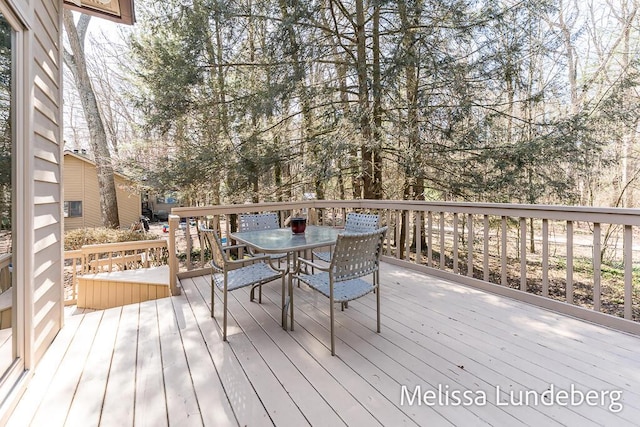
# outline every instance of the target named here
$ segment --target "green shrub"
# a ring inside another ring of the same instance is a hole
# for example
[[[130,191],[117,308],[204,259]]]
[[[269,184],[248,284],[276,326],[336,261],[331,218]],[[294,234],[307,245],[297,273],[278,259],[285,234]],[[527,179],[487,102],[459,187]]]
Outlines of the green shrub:
[[[80,249],[84,245],[123,242],[129,241],[152,240],[161,238],[157,235],[152,233],[144,233],[128,230],[119,230],[104,228],[85,228],[72,230],[65,232],[64,243],[64,251]]]

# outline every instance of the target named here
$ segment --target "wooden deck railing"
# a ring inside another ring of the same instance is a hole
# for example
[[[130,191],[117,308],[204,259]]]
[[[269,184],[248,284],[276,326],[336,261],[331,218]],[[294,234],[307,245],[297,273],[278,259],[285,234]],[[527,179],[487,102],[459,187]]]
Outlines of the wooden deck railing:
[[[12,287],[11,274],[10,269],[11,271],[12,254],[6,254],[0,255],[0,294]]]
[[[168,261],[167,241],[163,239],[157,240],[148,240],[90,245],[85,245],[81,249],[70,251],[65,251],[64,255],[65,261],[65,305],[72,305],[77,303],[77,275],[98,272],[107,272],[140,268],[147,268],[153,266],[166,265]]]
[[[234,205],[173,209],[170,219],[170,263],[177,274],[176,238],[180,220],[186,218],[188,222],[206,219],[219,223],[223,236],[235,228],[235,215],[245,212],[279,212],[282,222],[293,213],[306,213],[311,224],[342,225],[348,211],[372,212],[380,214],[381,224],[390,227],[385,244],[385,261],[521,300],[640,335],[640,248],[633,249],[633,241],[640,236],[640,209],[627,209],[499,204],[447,203],[378,200],[314,201]],[[188,237],[181,255],[185,261],[183,271],[202,267],[202,257],[198,255],[197,227],[186,226]]]

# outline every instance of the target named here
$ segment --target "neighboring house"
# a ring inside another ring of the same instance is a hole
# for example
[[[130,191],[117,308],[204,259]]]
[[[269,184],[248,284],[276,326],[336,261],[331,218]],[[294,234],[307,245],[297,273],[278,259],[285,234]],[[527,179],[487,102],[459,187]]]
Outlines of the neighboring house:
[[[64,151],[64,204],[63,208],[64,214],[64,231],[87,227],[101,227],[102,223],[100,207],[100,198],[96,166],[94,162],[84,155],[68,151]],[[140,192],[133,181],[121,174],[115,172],[115,182],[120,224],[120,228],[129,228],[131,224],[139,220],[141,213],[141,197]]]
[[[160,192],[153,190],[145,190],[143,197],[143,215],[147,216],[154,221],[167,221],[172,208],[182,206],[175,191]]]
[[[62,13],[68,2],[61,0],[0,0],[0,20],[10,40],[4,40],[3,58],[11,63],[3,70],[10,70],[10,95],[2,98],[10,103],[11,137],[11,206],[12,212],[11,287],[12,327],[1,331],[9,331],[7,362],[0,365],[0,425],[4,424],[31,380],[34,369],[63,326],[64,318],[63,285],[63,174],[62,105],[63,101],[62,56]],[[122,22],[133,22],[133,0],[112,0],[108,2],[85,0],[76,2],[74,7],[84,9],[85,13],[101,15]]]

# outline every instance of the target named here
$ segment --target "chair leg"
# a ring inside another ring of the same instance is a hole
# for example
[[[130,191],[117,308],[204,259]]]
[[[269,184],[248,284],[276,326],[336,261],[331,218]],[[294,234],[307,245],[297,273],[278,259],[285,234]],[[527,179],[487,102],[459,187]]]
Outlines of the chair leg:
[[[331,346],[331,355],[334,356],[335,354],[335,341],[334,332],[335,334],[334,327],[334,306],[333,291],[333,287],[331,283],[330,288],[330,324]]]
[[[215,294],[215,283],[213,277],[211,279],[211,317],[214,318],[214,312]]]
[[[294,329],[294,306],[293,281],[290,275],[289,278],[289,301],[290,321],[291,321],[290,330],[293,331]],[[300,281],[298,279],[298,287]]]
[[[287,330],[287,316],[285,304],[285,276],[283,273],[281,280],[281,324],[284,329]]]
[[[224,287],[223,294],[223,341],[227,341],[227,304],[228,300],[227,293],[227,289],[226,282]]]
[[[374,275],[374,279],[377,276],[377,286],[375,289],[377,290],[376,295],[377,315],[377,331],[379,334],[381,330],[380,311],[380,290],[379,275],[378,277],[377,274],[379,272],[375,272]]]

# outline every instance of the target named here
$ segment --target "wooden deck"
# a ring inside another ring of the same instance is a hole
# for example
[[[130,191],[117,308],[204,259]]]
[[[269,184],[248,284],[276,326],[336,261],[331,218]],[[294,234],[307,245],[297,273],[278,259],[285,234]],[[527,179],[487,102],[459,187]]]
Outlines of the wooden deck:
[[[304,287],[296,289],[296,331],[283,331],[279,325],[279,282],[266,286],[262,304],[251,303],[245,289],[230,294],[231,319],[228,344],[221,341],[219,314],[214,322],[209,314],[210,287],[206,276],[182,281],[183,295],[71,316],[45,356],[8,424],[12,426],[130,426],[194,425],[217,426],[302,426],[493,425],[497,426],[538,425],[636,425],[640,415],[640,339],[548,311],[449,282],[384,264],[382,272],[382,334],[375,334],[375,298],[371,295],[352,302],[347,310],[337,313],[336,357],[329,355],[328,300]],[[592,403],[572,404],[561,399],[562,390],[570,393],[572,386]],[[548,407],[535,397],[551,388],[556,402]],[[417,389],[423,403],[409,402]],[[616,401],[614,391],[621,391],[621,401]],[[618,402],[624,407],[616,413]]]

